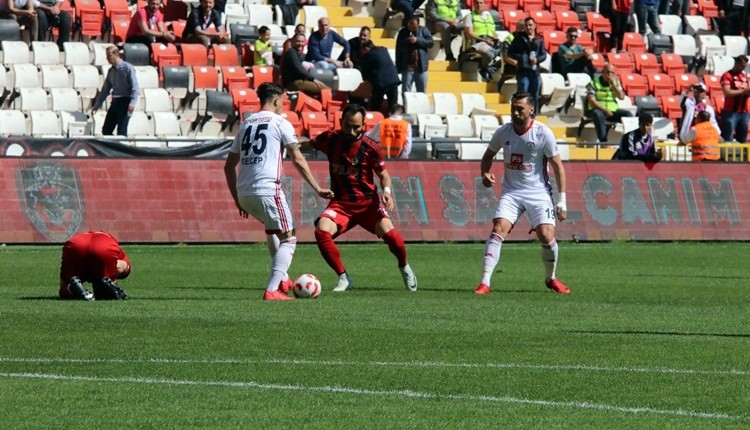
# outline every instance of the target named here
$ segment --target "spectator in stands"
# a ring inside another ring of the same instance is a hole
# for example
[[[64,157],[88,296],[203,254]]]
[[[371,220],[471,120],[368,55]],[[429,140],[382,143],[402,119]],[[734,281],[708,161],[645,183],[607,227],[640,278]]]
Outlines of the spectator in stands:
[[[516,35],[525,31],[525,25],[524,20],[519,20],[516,26],[515,32],[511,32],[504,40],[502,43],[501,52],[502,61],[504,65],[503,73],[498,83],[497,91],[501,93],[502,86],[504,82],[512,78],[515,78],[516,74],[517,61],[508,55],[509,48]]]
[[[38,40],[46,40],[49,29],[52,27],[58,28],[59,31],[57,43],[60,51],[63,51],[63,43],[70,41],[71,29],[71,17],[69,12],[61,9],[62,2],[66,0],[33,0],[37,14],[38,24]]]
[[[411,151],[412,143],[412,127],[410,122],[403,118],[404,108],[402,105],[395,103],[389,110],[389,117],[381,121],[368,133],[368,137],[372,138],[380,143],[381,152],[385,158],[392,158],[407,159]]]
[[[350,60],[350,49],[348,41],[334,31],[330,29],[330,22],[328,18],[323,17],[318,20],[318,30],[312,33],[309,39],[306,61],[313,63],[316,68],[324,68],[332,70],[344,67],[352,68],[352,63]],[[343,47],[344,61],[339,61],[332,58],[332,50],[334,42]]]
[[[213,43],[226,43],[228,40],[228,36],[222,23],[220,12],[214,8],[215,0],[201,0],[199,7],[193,9],[190,14],[183,35],[183,43],[201,43],[207,48]],[[216,31],[209,31],[212,26]]]
[[[406,26],[399,31],[396,42],[396,69],[401,75],[403,81],[402,88],[402,94],[412,90],[412,84],[413,82],[417,92],[426,92],[426,88],[428,79],[428,72],[429,60],[428,49],[433,48],[434,42],[431,32],[426,28],[419,25],[419,18],[411,17],[407,22]]]
[[[152,43],[158,42],[167,43],[173,42],[177,39],[175,35],[172,31],[167,31],[161,10],[161,0],[149,0],[146,6],[137,10],[131,19],[129,27],[126,36],[126,43],[141,43],[147,45],[150,51]]]
[[[607,122],[620,122],[622,117],[630,117],[634,115],[631,112],[623,109],[619,109],[617,100],[623,100],[626,96],[621,84],[616,78],[614,65],[606,62],[601,76],[592,80],[587,87],[587,108],[586,116],[592,119],[596,130],[597,136],[600,142],[607,142]]]
[[[466,40],[465,47],[481,54],[481,60],[479,72],[482,78],[487,82],[491,82],[494,74],[497,69],[495,65],[495,59],[501,51],[501,46],[499,42],[495,37],[495,25],[493,17],[485,7],[485,4],[490,0],[474,0],[472,13],[466,15],[463,22],[464,30],[464,36]]]
[[[574,27],[569,27],[566,33],[566,42],[560,45],[557,53],[557,57],[562,75],[567,78],[567,73],[586,73],[593,76],[595,69],[591,60],[594,53],[593,49],[587,49],[576,43],[580,31]]]
[[[656,8],[657,4],[657,0],[634,0],[634,7],[639,31],[641,35],[645,37],[647,32],[646,23],[649,27],[654,34],[661,34],[657,11]]]
[[[652,133],[653,117],[650,113],[644,113],[639,116],[639,128],[629,132],[623,135],[620,145],[613,158],[619,160],[638,160],[646,162],[656,162],[661,160],[663,155],[661,147],[657,150]]]
[[[710,122],[720,133],[720,129],[717,122],[714,108],[708,103],[706,95],[706,87],[702,84],[695,84],[685,95],[683,106],[683,111],[682,122],[678,136],[686,134],[694,124],[697,116],[700,112],[706,111],[709,115]]]
[[[324,83],[314,78],[303,65],[303,60],[304,56],[302,52],[305,45],[305,38],[304,34],[296,34],[294,37],[295,46],[289,49],[283,54],[282,61],[283,67],[281,68],[282,74],[282,80],[285,86],[288,90],[301,91],[311,96],[315,97],[320,95],[322,89],[328,88]]]
[[[392,109],[397,103],[398,99],[398,87],[401,83],[395,66],[387,49],[382,47],[375,46],[371,39],[363,44],[362,48],[364,53],[364,66],[363,79],[371,83],[372,87],[372,95],[370,99],[370,109],[374,111],[382,111],[381,107],[384,96],[387,96],[388,102],[388,110]]]
[[[270,37],[271,33],[269,28],[265,25],[260,27],[258,31],[259,37],[254,43],[254,65],[259,66],[271,66],[274,64],[273,51],[273,47],[270,42]]]
[[[97,96],[92,108],[92,116],[101,107],[104,101],[111,93],[112,98],[102,129],[103,135],[111,136],[116,126],[118,135],[127,136],[128,123],[138,101],[139,89],[134,67],[120,58],[119,50],[116,46],[112,45],[106,48],[107,61],[112,65],[108,72],[101,90]]]
[[[747,142],[748,126],[750,115],[750,79],[745,71],[748,64],[748,56],[742,55],[735,58],[734,67],[722,75],[721,80],[722,89],[725,96],[725,100],[723,108],[721,112],[722,126],[722,136],[725,142],[730,142],[735,138],[739,143],[743,143]]]
[[[404,27],[413,16],[415,11],[426,1],[424,0],[391,0],[390,8],[394,13],[399,12],[403,13],[402,27]],[[388,19],[390,17],[390,13],[387,13],[383,19],[382,27],[385,27]]]
[[[716,0],[719,10],[719,30],[722,37],[726,35],[741,35],[743,30],[746,37],[750,37],[750,0]]]
[[[32,42],[39,40],[39,24],[38,15],[35,9],[33,0],[0,0],[0,19],[11,19],[16,20],[19,24],[24,26],[28,29],[30,33],[29,37]]]
[[[695,125],[686,132],[680,134],[680,145],[691,145],[692,161],[718,161],[720,157],[719,143],[721,139],[718,131],[711,123],[711,117],[708,111],[702,111],[696,116]]]
[[[451,43],[453,39],[461,34],[463,30],[463,24],[459,16],[460,2],[457,0],[428,0],[425,8],[427,25],[433,34],[440,33],[441,37],[441,43],[446,57],[446,61],[457,61],[452,52]]]
[[[539,65],[546,59],[547,55],[543,39],[536,31],[536,23],[533,18],[529,17],[524,20],[525,27],[525,31],[516,34],[508,50],[508,55],[517,61],[516,74],[518,92],[528,92],[534,97],[535,105],[532,114],[532,119],[539,110],[539,101],[541,86],[541,69]]]
[[[362,48],[363,44],[370,40],[371,40],[371,29],[365,25],[359,32],[359,36],[348,40],[350,50],[349,51],[349,57],[353,65],[353,67],[361,71],[363,67],[363,60],[364,54]],[[343,62],[346,58],[346,54],[343,52],[339,55],[338,61]]]
[[[610,42],[612,52],[617,52],[623,50],[623,44],[624,34],[626,31],[631,9],[631,0],[612,0],[611,3],[606,0],[600,3],[603,15],[608,17],[610,21],[612,30]]]
[[[297,24],[294,30],[294,34],[285,41],[283,47],[283,52],[286,52],[286,50],[294,46],[294,37],[298,34],[305,36],[305,42],[304,46],[306,47],[308,43],[306,33],[306,29],[304,24]]]

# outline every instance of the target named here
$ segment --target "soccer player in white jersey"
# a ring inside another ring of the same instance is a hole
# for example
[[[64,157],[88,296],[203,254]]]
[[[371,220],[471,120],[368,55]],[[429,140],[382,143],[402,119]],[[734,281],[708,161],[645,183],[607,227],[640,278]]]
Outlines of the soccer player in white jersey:
[[[283,149],[287,151],[293,165],[303,178],[320,197],[333,198],[333,192],[318,185],[299,149],[298,140],[291,123],[279,115],[283,106],[284,90],[279,84],[265,83],[258,87],[257,92],[262,106],[260,111],[251,115],[243,123],[229,151],[224,168],[226,181],[240,215],[246,218],[250,215],[264,224],[268,246],[272,259],[271,272],[263,300],[293,300],[286,295],[292,283],[287,274],[296,246],[296,238],[292,215],[281,186]]]
[[[490,188],[496,183],[495,175],[490,172],[495,155],[503,148],[505,169],[501,195],[493,220],[493,228],[485,246],[481,281],[474,294],[490,294],[490,278],[499,260],[502,244],[517,220],[524,212],[528,212],[534,229],[541,243],[541,256],[545,268],[547,288],[563,294],[569,294],[570,290],[557,279],[555,274],[558,257],[558,247],[555,237],[556,218],[562,221],[566,218],[566,177],[553,133],[547,126],[533,119],[535,100],[530,93],[515,93],[512,98],[511,112],[512,122],[501,126],[494,134],[481,162],[481,174],[483,186]],[[552,166],[558,187],[559,199],[557,205],[553,203],[547,168],[549,162]]]

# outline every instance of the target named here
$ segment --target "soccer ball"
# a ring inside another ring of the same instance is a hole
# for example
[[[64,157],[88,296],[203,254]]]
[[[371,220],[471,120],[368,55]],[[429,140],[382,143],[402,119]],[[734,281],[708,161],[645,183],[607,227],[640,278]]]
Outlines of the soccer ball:
[[[318,298],[322,290],[319,279],[313,275],[309,274],[304,274],[297,278],[293,286],[293,292],[296,298]]]

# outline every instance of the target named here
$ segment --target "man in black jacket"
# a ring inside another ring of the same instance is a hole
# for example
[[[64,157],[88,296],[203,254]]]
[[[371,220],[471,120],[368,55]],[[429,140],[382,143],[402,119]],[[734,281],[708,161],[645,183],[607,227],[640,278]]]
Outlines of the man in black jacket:
[[[413,17],[407,21],[407,25],[398,32],[396,43],[396,66],[397,72],[401,74],[403,81],[402,94],[412,90],[412,83],[415,84],[417,92],[426,92],[428,77],[427,73],[429,62],[428,50],[433,47],[434,41],[431,32],[425,27],[419,26],[419,18]]]
[[[215,9],[215,0],[201,0],[199,7],[193,9],[189,16],[183,36],[183,43],[200,43],[208,48],[213,43],[228,43],[228,37],[221,20],[221,15],[219,11]],[[215,32],[209,31],[209,28],[213,25]]]
[[[388,110],[398,102],[398,86],[401,82],[398,76],[398,73],[387,49],[382,47],[378,47],[370,40],[363,45],[365,67],[363,74],[363,79],[372,83],[372,95],[370,99],[370,110],[383,112],[381,107],[384,96],[388,97]]]
[[[722,37],[726,35],[741,35],[743,30],[746,37],[750,36],[750,0],[718,0],[717,3],[719,11],[719,20],[720,24],[719,29]]]
[[[302,62],[304,58],[303,52],[306,39],[304,34],[296,34],[293,40],[293,46],[284,53],[281,62],[282,78],[283,84],[287,90],[301,91],[313,97],[319,96],[322,89],[328,88],[324,83],[316,79],[303,67]]]
[[[518,92],[529,92],[535,99],[536,103],[533,117],[539,110],[538,100],[539,100],[541,87],[540,64],[546,59],[547,55],[543,38],[536,31],[536,23],[534,19],[530,17],[525,19],[525,32],[520,32],[516,34],[508,50],[508,56],[517,61],[516,74]]]
[[[349,52],[349,60],[353,63],[353,67],[361,71],[363,70],[364,65],[363,60],[364,54],[362,50],[362,45],[371,39],[371,29],[367,26],[361,27],[361,29],[358,37],[352,38],[348,40],[350,49]],[[337,60],[342,62],[346,60],[346,53],[342,52]]]

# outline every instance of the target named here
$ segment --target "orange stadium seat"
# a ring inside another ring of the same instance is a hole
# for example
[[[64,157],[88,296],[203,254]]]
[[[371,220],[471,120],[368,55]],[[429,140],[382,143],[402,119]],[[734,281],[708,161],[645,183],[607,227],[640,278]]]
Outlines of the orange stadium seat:
[[[561,31],[566,31],[570,27],[582,28],[582,24],[576,12],[572,11],[568,8],[568,10],[559,10],[555,11],[557,29]]]
[[[602,70],[606,62],[605,59],[604,55],[603,55],[599,53],[594,53],[591,60],[593,65],[595,69]]]
[[[635,67],[636,71],[644,75],[652,74],[661,73],[661,67],[656,56],[651,53],[640,53],[634,55]]]
[[[678,94],[688,89],[694,85],[699,83],[699,79],[696,75],[692,74],[678,74],[674,76],[675,89]]]
[[[252,74],[250,86],[253,88],[257,88],[261,84],[265,82],[272,83],[278,83],[280,79],[279,73],[279,69],[275,67],[271,66],[253,66],[251,70]]]
[[[536,11],[540,11],[544,10],[544,0],[519,0],[519,5],[524,11],[528,13]]]
[[[216,90],[220,87],[219,74],[216,68],[209,66],[194,66],[192,67],[194,78],[194,89],[211,89]]]
[[[537,25],[537,32],[542,33],[546,31],[552,31],[556,29],[556,25],[555,16],[551,12],[544,10],[534,10],[532,11],[528,11],[529,16],[533,18]]]
[[[185,66],[204,66],[208,64],[208,56],[206,48],[201,44],[181,44],[182,64]]]
[[[717,18],[719,14],[719,10],[717,5],[714,0],[697,0],[698,9],[699,13],[706,18]]]
[[[633,56],[628,53],[607,53],[607,61],[615,66],[616,73],[633,73],[635,70],[635,62]]]
[[[629,73],[626,73],[619,76],[621,83],[626,94],[632,98],[640,96],[645,96],[649,94],[649,90],[648,85],[646,79],[642,75]]]
[[[81,12],[81,16],[80,20],[81,24],[80,35],[93,38],[101,36],[104,22],[104,11],[100,9],[97,10],[93,9],[86,9]]]
[[[705,74],[703,77],[704,84],[706,87],[708,94],[711,95],[715,92],[722,92],[722,86],[720,82],[721,78],[720,76],[714,75]]]
[[[658,98],[664,96],[670,96],[674,94],[674,85],[672,79],[668,75],[660,73],[661,74],[651,74],[647,75],[647,79],[649,86],[649,90],[654,96]]]
[[[365,132],[372,130],[378,123],[384,119],[384,115],[380,112],[376,111],[367,111],[365,118]]]
[[[502,15],[502,20],[505,25],[506,29],[510,31],[515,31],[517,21],[524,20],[528,15],[522,10],[509,10],[505,9],[500,11]]]
[[[151,58],[152,64],[158,66],[160,75],[161,75],[164,67],[169,66],[181,66],[181,59],[177,51],[177,46],[171,43],[166,44],[158,43],[151,43],[151,50],[152,51]]]
[[[341,110],[336,110],[338,111],[330,112],[328,114],[328,118],[330,127],[335,131],[337,131],[341,130],[341,120],[343,115],[343,111]]]
[[[296,136],[301,136],[303,133],[303,125],[299,117],[295,112],[291,111],[282,111],[281,116],[286,119],[291,123],[294,128]]]
[[[323,89],[321,92],[321,102],[324,110],[329,113],[329,120],[330,118],[330,114],[342,110],[344,105],[348,102],[348,94],[345,92],[335,90],[327,89]]]
[[[577,43],[587,49],[595,49],[595,43],[590,32],[588,31],[581,31],[578,38]]]
[[[715,93],[711,95],[711,104],[715,111],[717,115],[719,115],[723,109],[725,100],[725,95],[721,92],[715,92]]]
[[[260,101],[257,94],[253,89],[245,88],[234,88],[230,91],[233,102],[234,108],[239,114],[242,119],[245,112],[256,112],[260,110]]]
[[[631,32],[625,32],[623,38],[623,50],[633,55],[647,52],[647,46],[643,38],[639,33]]]
[[[686,67],[680,55],[673,54],[669,53],[662,53],[661,56],[662,69],[665,73],[671,77],[678,74],[682,74],[686,73]]]
[[[667,97],[662,97],[658,98],[662,110],[667,117],[673,120],[677,120],[683,116],[682,108],[680,102],[680,96],[669,96]]]
[[[174,33],[176,37],[176,41],[181,41],[185,30],[187,21],[185,20],[177,20],[171,22],[169,26],[170,30]]]
[[[324,112],[314,112],[306,111],[301,113],[301,118],[303,126],[303,132],[311,139],[316,137],[323,132],[328,130],[330,127],[329,123]]]
[[[545,0],[545,7],[550,11],[554,13],[558,11],[570,11],[570,7],[571,5],[569,0]]]
[[[322,112],[324,111],[322,103],[316,99],[305,94],[299,91],[294,110],[294,111],[301,114],[303,112]],[[304,123],[304,117],[303,120]]]
[[[235,88],[250,88],[250,79],[247,75],[244,68],[237,66],[224,66],[219,69],[221,70],[223,86],[225,91],[230,91]]]
[[[548,52],[552,54],[556,53],[558,49],[559,45],[563,44],[566,40],[566,33],[561,31],[547,31],[543,33],[543,38],[545,43],[545,47]]]
[[[214,67],[227,66],[239,66],[239,60],[237,48],[235,45],[229,44],[215,44],[210,48],[211,52],[210,56],[214,57]]]
[[[604,32],[611,33],[611,24],[609,19],[598,13],[589,10],[586,14],[587,23],[587,27],[593,34],[595,36],[600,32]]]
[[[76,19],[80,21],[82,12],[85,10],[101,10],[101,5],[98,0],[77,0],[75,3],[75,15]]]
[[[493,8],[499,11],[508,10],[520,10],[521,8],[518,3],[518,0],[493,0],[492,4]],[[509,27],[506,25],[506,29]]]

